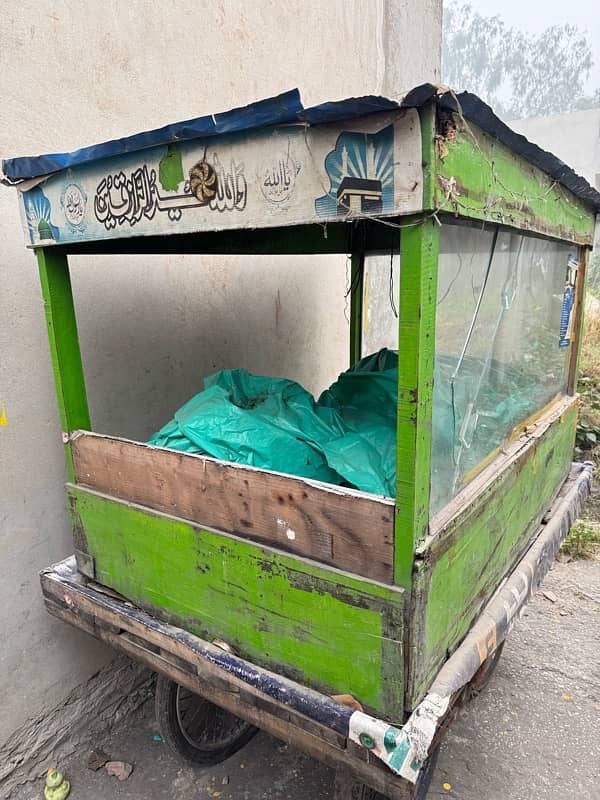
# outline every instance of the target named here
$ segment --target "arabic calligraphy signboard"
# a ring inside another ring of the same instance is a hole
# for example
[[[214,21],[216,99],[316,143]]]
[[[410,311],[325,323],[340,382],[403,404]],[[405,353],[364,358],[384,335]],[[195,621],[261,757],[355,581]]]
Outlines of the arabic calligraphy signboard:
[[[413,109],[373,115],[346,123],[308,127],[297,125],[264,128],[254,132],[167,145],[95,162],[57,173],[20,193],[28,244],[35,246],[141,235],[171,234],[230,229],[271,227],[337,220],[357,216],[407,214],[422,209],[421,140],[418,113]]]

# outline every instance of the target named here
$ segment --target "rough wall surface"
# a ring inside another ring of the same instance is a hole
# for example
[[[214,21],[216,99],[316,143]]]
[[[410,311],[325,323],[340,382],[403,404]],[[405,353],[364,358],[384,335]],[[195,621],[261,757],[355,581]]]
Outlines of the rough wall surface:
[[[600,190],[600,108],[548,116],[531,117],[510,122],[510,126],[531,141],[559,157],[577,173],[585,178],[591,185]],[[600,247],[600,214],[596,218],[595,249]]]
[[[539,146],[555,154],[582,176],[593,186],[600,189],[600,108],[562,114],[514,120],[509,123],[511,127]]]
[[[439,80],[441,0],[328,0],[202,0],[193,4],[178,0],[160,6],[145,0],[76,3],[23,0],[18,4],[6,4],[0,18],[0,157],[64,150],[201,114],[228,109],[299,85],[305,104],[378,91],[393,95],[423,80]],[[346,366],[348,326],[345,317],[345,258],[215,259],[129,257],[74,259],[73,282],[94,429],[143,439],[168,418],[172,411],[200,387],[202,376],[222,367],[243,366],[258,372],[290,376],[317,391]],[[33,731],[47,739],[69,721],[63,700],[84,684],[83,699],[97,682],[119,684],[121,674],[104,668],[113,653],[44,614],[38,587],[37,570],[70,553],[71,544],[62,490],[63,457],[35,259],[24,247],[15,192],[0,190],[1,281],[0,304],[0,410],[6,409],[6,425],[0,426],[0,461],[3,477],[0,518],[0,762],[12,763],[8,754],[19,752],[19,777],[27,775],[27,748]],[[89,712],[84,701],[78,707],[79,718]]]
[[[3,749],[0,765],[0,798],[9,798],[14,788],[30,780],[34,776],[42,773],[51,765],[59,763],[84,742],[92,742],[99,733],[116,724],[147,700],[153,689],[152,673],[124,656],[119,656],[85,679],[51,708],[44,706],[42,711],[27,719],[13,734]]]

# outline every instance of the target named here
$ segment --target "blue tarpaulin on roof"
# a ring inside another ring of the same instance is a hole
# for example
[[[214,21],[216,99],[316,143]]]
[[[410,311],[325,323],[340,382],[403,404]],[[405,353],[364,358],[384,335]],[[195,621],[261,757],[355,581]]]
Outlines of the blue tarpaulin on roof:
[[[85,147],[69,153],[61,153],[8,159],[3,161],[3,171],[6,178],[16,181],[48,174],[89,162],[167,143],[210,137],[221,134],[241,131],[273,124],[283,124],[294,120],[303,108],[298,90],[294,89],[275,97],[253,103],[247,106],[222,113],[208,115],[172,124],[153,130]]]
[[[172,124],[153,130],[81,148],[73,152],[7,159],[3,161],[3,172],[6,179],[13,182],[46,175],[93,161],[165,144],[240,132],[272,125],[296,123],[323,124],[367,115],[376,112],[399,108],[399,103],[383,97],[371,96],[324,103],[309,109],[304,109],[298,89],[294,89],[282,94],[222,113],[208,115]]]
[[[476,123],[481,128],[569,189],[577,196],[600,211],[600,193],[554,155],[543,150],[512,130],[496,116],[490,107],[475,95],[468,92],[457,93],[432,84],[424,84],[411,90],[399,101],[374,95],[323,103],[305,110],[298,89],[221,113],[207,115],[144,132],[82,148],[72,152],[6,159],[2,163],[2,182],[10,184],[47,175],[93,161],[170,143],[246,131],[267,126],[298,123],[323,124],[365,116],[374,113],[406,107],[420,107],[434,97],[441,108],[452,111],[460,110],[463,117]]]

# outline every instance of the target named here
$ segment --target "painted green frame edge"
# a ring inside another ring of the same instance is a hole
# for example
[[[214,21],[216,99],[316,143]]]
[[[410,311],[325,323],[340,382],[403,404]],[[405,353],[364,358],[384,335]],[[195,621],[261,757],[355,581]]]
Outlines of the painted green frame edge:
[[[36,250],[45,315],[59,414],[61,423],[68,479],[74,480],[74,470],[68,434],[78,429],[90,430],[91,426],[80,347],[79,342],[67,256],[63,250],[40,248]]]
[[[579,265],[576,282],[575,309],[575,315],[573,327],[575,339],[569,362],[567,380],[567,393],[573,396],[577,394],[577,390],[582,341],[585,319],[585,299],[587,287],[587,273],[590,249],[582,246],[578,250]]]
[[[423,213],[402,220],[400,242],[400,268],[398,352],[403,354],[398,364],[398,374],[396,511],[394,541],[394,582],[410,591],[416,549],[426,536],[429,522],[432,405],[435,347],[436,304],[440,225],[435,213]],[[431,208],[433,194],[433,172],[435,165],[435,106],[433,102],[419,109],[422,142],[423,190],[423,209]]]
[[[433,103],[421,109],[421,123],[424,140],[427,135],[432,146],[430,165],[424,195],[424,209],[476,221],[488,222],[590,247],[594,244],[595,211],[565,187],[461,115],[440,110]]]
[[[429,520],[432,401],[435,349],[435,334],[438,254],[439,250],[439,227],[434,219],[417,218],[411,227],[403,229],[401,239],[401,264],[398,350],[402,355],[398,362],[398,372],[396,513],[394,543],[394,582],[407,588],[411,585],[413,561],[416,547],[425,537]]]

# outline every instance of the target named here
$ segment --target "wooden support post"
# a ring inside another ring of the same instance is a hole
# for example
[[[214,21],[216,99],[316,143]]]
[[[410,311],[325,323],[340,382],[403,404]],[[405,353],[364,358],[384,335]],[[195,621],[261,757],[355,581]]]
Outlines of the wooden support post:
[[[352,254],[351,261],[350,294],[350,367],[358,362],[362,355],[362,333],[363,311],[364,271],[364,266],[365,254],[363,250]]]
[[[432,400],[435,348],[436,299],[439,243],[439,225],[430,217],[417,224],[403,228],[401,236],[401,260],[399,320],[397,467],[394,574],[395,583],[410,589],[414,549],[417,543],[424,538],[428,525],[430,486]]]
[[[90,429],[90,422],[76,322],[67,256],[65,252],[55,247],[37,249],[37,256],[43,298],[59,413],[64,438],[76,429]],[[67,439],[65,443],[65,454],[69,480],[73,480],[74,473],[70,445]]]
[[[568,366],[567,390],[568,394],[572,395],[576,394],[577,390],[578,368],[583,331],[585,300],[585,289],[587,266],[589,255],[589,249],[580,246],[578,255],[579,257],[579,265],[575,291],[575,306],[573,312],[574,316],[572,330],[571,343]]]

